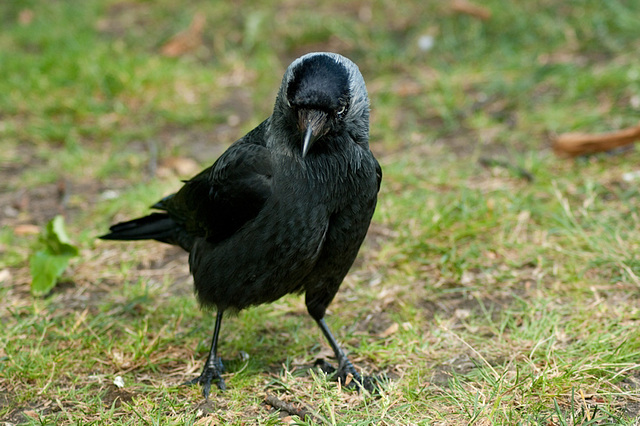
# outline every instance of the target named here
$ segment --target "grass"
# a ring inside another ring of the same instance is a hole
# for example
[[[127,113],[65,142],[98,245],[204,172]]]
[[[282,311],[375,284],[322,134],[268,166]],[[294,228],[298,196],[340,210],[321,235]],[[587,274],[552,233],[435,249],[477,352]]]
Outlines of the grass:
[[[638,184],[623,177],[638,170],[640,153],[636,148],[569,161],[552,155],[549,137],[565,131],[600,132],[637,124],[640,105],[637,23],[640,3],[623,1],[527,2],[482,2],[493,14],[487,22],[451,11],[449,2],[269,2],[253,7],[222,2],[105,0],[43,2],[25,1],[0,4],[0,206],[0,419],[11,424],[283,424],[635,424],[640,416],[640,286]],[[94,240],[112,222],[145,213],[150,204],[178,187],[180,181],[213,161],[228,145],[268,116],[284,69],[293,58],[312,50],[336,50],[350,57],[362,68],[372,101],[371,144],[386,174],[373,224],[358,261],[329,310],[328,321],[364,373],[388,375],[388,383],[378,398],[343,391],[310,366],[330,352],[299,297],[290,296],[271,305],[252,308],[224,322],[221,351],[228,364],[228,391],[203,402],[199,389],[177,386],[198,373],[208,350],[214,315],[199,310],[192,291],[185,254],[155,243],[114,244]],[[51,296],[36,300],[29,295],[28,257],[37,238],[25,225],[43,225],[58,212],[65,214],[69,234],[82,251]],[[207,16],[201,44],[178,58],[163,57],[161,47],[175,34],[187,27],[196,11]],[[264,403],[266,393],[311,412],[307,418],[276,411]],[[421,52],[417,41],[424,35],[433,36],[433,49]],[[524,179],[518,169],[529,171],[534,181]]]

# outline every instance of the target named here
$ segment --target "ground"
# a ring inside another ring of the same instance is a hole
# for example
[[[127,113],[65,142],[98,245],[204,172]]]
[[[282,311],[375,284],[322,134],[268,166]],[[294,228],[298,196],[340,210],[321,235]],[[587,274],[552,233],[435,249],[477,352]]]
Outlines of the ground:
[[[556,134],[569,131],[602,132],[637,125],[640,108],[637,21],[640,5],[632,2],[482,2],[491,17],[459,11],[461,2],[333,2],[293,1],[256,6],[198,1],[176,4],[167,1],[95,0],[81,2],[10,2],[0,5],[0,230],[0,418],[10,424],[228,424],[636,424],[640,418],[640,299],[638,149],[631,146],[614,152],[573,159],[556,157],[549,147]],[[297,55],[316,50],[339,51],[360,65],[372,100],[371,146],[385,171],[379,205],[361,253],[330,309],[327,321],[362,373],[386,378],[379,396],[341,389],[313,367],[315,360],[332,355],[298,295],[242,312],[224,322],[221,352],[226,361],[228,391],[203,400],[199,389],[179,385],[200,373],[213,328],[213,314],[197,307],[184,252],[153,242],[120,243],[95,240],[112,223],[146,213],[149,206],[215,159],[226,147],[269,115],[284,69]],[[49,296],[32,297],[28,261],[44,224],[58,213],[64,215],[68,233],[80,251]],[[203,29],[185,30],[199,13],[206,18]]]

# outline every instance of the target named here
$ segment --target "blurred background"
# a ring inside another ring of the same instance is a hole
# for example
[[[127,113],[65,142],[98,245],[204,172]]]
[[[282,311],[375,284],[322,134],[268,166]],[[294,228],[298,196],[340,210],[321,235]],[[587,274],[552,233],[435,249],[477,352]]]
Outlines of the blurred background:
[[[307,1],[259,2],[108,0],[19,0],[0,3],[0,325],[0,419],[9,422],[73,423],[147,421],[182,424],[203,421],[240,424],[249,421],[272,424],[294,421],[263,403],[265,392],[308,407],[318,423],[457,424],[601,424],[632,424],[640,412],[640,282],[638,192],[640,153],[632,144],[608,153],[572,158],[553,155],[554,137],[565,132],[600,133],[640,125],[640,2],[623,0],[529,1]],[[330,318],[355,363],[369,374],[387,374],[392,380],[384,397],[372,400],[341,391],[304,368],[326,352],[300,298],[290,297],[269,306],[248,310],[226,324],[221,352],[226,359],[247,350],[251,360],[231,367],[229,390],[202,408],[198,390],[174,386],[195,374],[207,350],[213,318],[196,307],[184,253],[157,243],[107,243],[94,240],[112,223],[146,213],[149,206],[216,159],[229,145],[270,115],[283,72],[291,61],[309,51],[337,51],[359,64],[371,97],[371,147],[385,170],[379,206],[361,255],[334,302]],[[46,299],[30,295],[29,257],[37,250],[45,224],[58,214],[64,217],[69,238],[79,250]],[[114,385],[114,376],[124,377],[124,387]]]

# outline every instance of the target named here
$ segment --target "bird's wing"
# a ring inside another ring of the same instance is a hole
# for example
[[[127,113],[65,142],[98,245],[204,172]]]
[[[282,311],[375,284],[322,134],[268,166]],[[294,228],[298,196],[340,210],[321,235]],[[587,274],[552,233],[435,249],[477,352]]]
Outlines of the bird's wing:
[[[241,139],[230,147],[214,164],[186,182],[184,186],[176,193],[164,198],[152,207],[167,211],[174,220],[182,225],[190,235],[205,238],[213,242],[220,241],[232,235],[246,223],[257,216],[271,194],[271,182],[272,170],[271,159],[268,149],[260,144],[252,143],[248,140]]]
[[[382,178],[383,176],[381,167],[377,160],[375,160],[376,173],[377,183],[377,191],[381,190],[380,189]]]

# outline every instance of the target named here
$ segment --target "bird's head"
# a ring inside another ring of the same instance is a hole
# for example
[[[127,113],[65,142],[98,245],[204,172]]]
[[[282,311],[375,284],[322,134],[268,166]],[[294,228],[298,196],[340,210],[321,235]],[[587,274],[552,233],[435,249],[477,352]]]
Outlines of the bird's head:
[[[299,134],[300,148],[303,158],[309,153],[316,142],[321,143],[323,138],[332,143],[346,143],[345,138],[331,138],[330,135],[348,135],[355,143],[368,144],[369,118],[369,101],[364,81],[359,69],[352,61],[338,54],[324,53],[310,53],[297,59],[290,65],[285,73],[276,104],[274,113],[289,130],[287,131]]]

